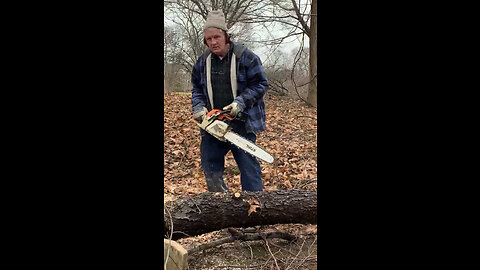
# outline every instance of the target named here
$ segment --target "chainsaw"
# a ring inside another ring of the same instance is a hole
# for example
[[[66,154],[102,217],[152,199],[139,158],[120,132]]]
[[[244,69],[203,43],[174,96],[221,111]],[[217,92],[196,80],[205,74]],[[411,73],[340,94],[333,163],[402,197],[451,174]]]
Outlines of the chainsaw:
[[[229,111],[221,110],[217,109],[213,109],[207,113],[201,123],[197,123],[201,128],[213,136],[217,139],[221,141],[227,141],[251,155],[260,159],[268,163],[273,163],[274,157],[267,152],[262,148],[250,141],[231,131],[230,121],[235,120],[246,121],[246,114],[241,112],[238,113],[236,117],[232,117],[228,115]]]

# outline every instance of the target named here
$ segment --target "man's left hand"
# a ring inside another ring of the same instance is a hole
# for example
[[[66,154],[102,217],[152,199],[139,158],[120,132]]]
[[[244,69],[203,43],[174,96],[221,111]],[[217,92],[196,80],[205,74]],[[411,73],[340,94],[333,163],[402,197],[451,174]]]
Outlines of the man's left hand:
[[[230,110],[229,115],[232,115],[230,116],[234,117],[240,112],[243,110],[239,104],[235,101],[230,104],[224,107],[223,110]]]

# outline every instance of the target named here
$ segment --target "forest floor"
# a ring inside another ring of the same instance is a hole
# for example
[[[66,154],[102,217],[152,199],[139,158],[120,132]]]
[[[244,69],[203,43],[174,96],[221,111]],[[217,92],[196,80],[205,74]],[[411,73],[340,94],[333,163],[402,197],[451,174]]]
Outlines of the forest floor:
[[[303,101],[286,96],[279,96],[267,94],[265,98],[267,121],[267,130],[257,135],[257,144],[265,149],[276,158],[273,164],[261,163],[265,190],[288,189],[302,189],[317,190],[317,130],[316,109],[305,105]],[[293,244],[281,239],[269,239],[265,241],[252,241],[230,243],[189,255],[188,263],[190,270],[243,269],[317,269],[317,225],[287,224],[257,227],[262,232],[276,230],[290,233],[298,237]],[[187,93],[164,94],[164,200],[169,201],[182,197],[207,192],[206,186],[200,161],[200,132],[191,115],[191,96]],[[232,154],[228,153],[226,157],[224,179],[231,192],[241,191],[240,175]],[[226,229],[193,237],[188,237],[176,241],[188,249],[188,248],[230,236]]]

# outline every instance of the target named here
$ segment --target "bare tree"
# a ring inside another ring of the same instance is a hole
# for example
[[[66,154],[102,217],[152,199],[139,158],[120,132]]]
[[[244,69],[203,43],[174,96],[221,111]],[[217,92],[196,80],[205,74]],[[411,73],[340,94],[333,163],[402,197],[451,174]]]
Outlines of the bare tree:
[[[295,63],[289,65],[291,66],[295,65],[294,74],[295,78],[298,78],[302,80],[308,79],[309,73],[309,48],[305,48],[303,47],[299,49],[294,49],[290,51],[289,59],[294,59]],[[297,55],[298,53],[298,57],[294,57]]]
[[[309,90],[307,99],[308,103],[317,108],[317,13],[317,0],[312,0],[311,12],[310,29],[310,59],[310,78],[311,82],[309,85]]]
[[[253,14],[261,12],[262,7],[267,6],[260,0],[213,0],[209,1],[205,0],[184,0],[168,1],[164,1],[164,9],[167,17],[175,24],[179,26],[183,34],[181,42],[177,45],[181,47],[181,58],[176,60],[184,67],[186,71],[191,72],[193,66],[198,58],[206,48],[203,43],[203,27],[209,11],[221,9],[225,14],[228,31],[231,35],[252,47],[254,44],[248,43],[252,36],[252,30],[251,25],[242,22],[246,17],[253,16]]]
[[[309,88],[306,103],[316,107],[317,81],[317,29],[316,25],[317,17],[317,0],[308,0],[303,2],[300,0],[270,0],[271,4],[277,7],[278,12],[283,12],[284,15],[278,17],[278,22],[282,23],[282,24],[291,26],[295,30],[300,29],[302,35],[306,35],[309,39],[309,74],[310,74],[308,82],[300,85],[308,84]],[[294,70],[297,62],[301,57],[304,45],[303,41],[304,37],[303,37],[299,51],[295,59],[293,68]],[[292,71],[292,79],[294,82],[295,89],[298,94],[297,86],[293,77],[294,71]]]
[[[271,61],[264,65],[265,70],[268,78],[269,86],[269,90],[275,93],[280,95],[284,95],[288,94],[288,85],[287,85],[290,72],[288,69],[288,64],[286,60],[288,57],[286,54],[279,50],[273,52]]]
[[[165,6],[166,11],[171,15],[173,24],[178,28],[179,38],[175,44],[166,44],[163,46],[171,46],[176,47],[172,50],[175,52],[175,61],[183,67],[186,72],[191,72],[193,65],[204,50],[203,39],[203,20],[197,17],[192,9],[178,8],[174,8],[170,6]],[[185,1],[187,5],[193,6],[193,2]]]
[[[185,67],[181,65],[182,61],[182,45],[183,43],[181,34],[178,26],[172,25],[164,25],[164,88],[165,92],[174,91],[185,91],[187,87],[187,83]]]

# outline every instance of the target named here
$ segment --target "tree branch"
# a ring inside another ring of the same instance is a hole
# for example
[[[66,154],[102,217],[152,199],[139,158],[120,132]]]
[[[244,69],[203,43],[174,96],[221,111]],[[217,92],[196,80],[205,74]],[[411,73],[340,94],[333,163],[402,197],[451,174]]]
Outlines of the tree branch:
[[[255,241],[269,239],[277,238],[286,240],[290,242],[295,241],[297,237],[288,233],[276,231],[277,232],[257,233],[244,233],[238,230],[233,229],[233,233],[232,236],[224,238],[205,244],[198,245],[188,249],[188,254],[191,254],[197,252],[215,247],[227,243],[234,242],[235,240],[244,241]]]
[[[300,13],[300,11],[297,5],[295,0],[291,0],[294,10],[297,16],[297,20],[300,22],[303,28],[307,35],[308,36],[310,37],[310,29],[309,27],[303,19],[303,18]]]

